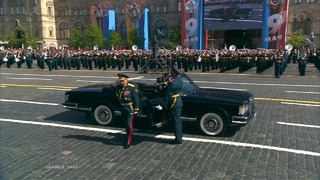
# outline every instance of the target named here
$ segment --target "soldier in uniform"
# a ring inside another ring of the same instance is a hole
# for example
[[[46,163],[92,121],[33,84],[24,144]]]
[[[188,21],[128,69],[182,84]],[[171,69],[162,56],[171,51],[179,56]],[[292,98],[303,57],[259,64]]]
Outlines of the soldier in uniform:
[[[131,62],[132,58],[131,60],[132,54],[131,52],[125,52],[121,54],[122,57],[125,63],[125,69],[128,70],[131,65]]]
[[[302,56],[298,58],[298,67],[300,76],[305,76],[306,67],[308,59],[308,52],[302,52],[301,55]]]
[[[128,76],[122,73],[118,73],[119,80],[121,85],[117,87],[116,94],[118,98],[121,105],[121,111],[123,119],[125,123],[125,127],[127,136],[126,139],[125,143],[124,148],[127,149],[130,147],[132,141],[133,125],[133,121],[134,115],[137,115],[139,111],[139,90],[137,85],[128,82]]]
[[[278,50],[277,54],[276,52],[275,63],[275,78],[280,78],[281,70],[282,58],[282,54],[281,50]]]
[[[13,50],[11,51],[9,50],[8,54],[7,57],[8,55],[7,68],[10,68],[12,64],[14,64],[15,59],[14,55],[14,51]]]
[[[320,72],[320,48],[317,48],[316,51],[316,57],[314,65]]]
[[[26,59],[27,66],[30,70],[32,67],[32,53],[30,49],[27,50]]]
[[[183,82],[180,77],[180,74],[178,68],[174,65],[170,73],[170,75],[172,78],[171,82],[170,80],[166,89],[165,102],[166,107],[170,110],[172,111],[172,117],[174,122],[174,126],[175,130],[174,129],[175,139],[169,143],[172,144],[181,144],[182,142],[182,123],[181,116],[183,104],[181,97],[179,94],[183,87]]]
[[[134,52],[136,51],[132,52],[133,53],[131,57],[133,64],[134,70],[137,71],[138,71],[138,67],[140,63],[140,61],[139,52]]]
[[[3,64],[4,60],[5,53],[1,51],[3,50],[0,49],[0,66]]]
[[[48,65],[48,70],[51,71],[52,71],[53,65],[53,56],[51,52],[46,52],[48,53],[46,59],[47,57],[46,61],[47,67]]]
[[[21,68],[21,67],[25,60],[24,58],[25,56],[23,51],[19,49],[16,55],[15,62],[17,63],[17,67],[20,68]]]

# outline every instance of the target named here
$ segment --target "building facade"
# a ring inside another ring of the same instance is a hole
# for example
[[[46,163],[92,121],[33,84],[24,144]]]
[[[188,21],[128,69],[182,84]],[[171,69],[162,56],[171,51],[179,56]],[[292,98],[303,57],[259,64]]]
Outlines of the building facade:
[[[288,32],[294,32],[300,29],[302,29],[304,34],[307,39],[311,41],[312,42],[306,42],[306,45],[312,48],[316,47],[320,47],[320,0],[290,0],[288,18]]]
[[[83,32],[91,21],[90,6],[113,9],[115,10],[116,26],[116,30],[125,40],[125,4],[132,4],[134,0],[111,0],[107,1],[103,0],[24,0],[0,0],[0,39],[12,32],[16,31],[18,32],[27,28],[34,32],[41,40],[38,45],[45,48],[52,47],[58,48],[63,45],[67,45],[70,37],[70,32],[72,28],[78,28]],[[160,37],[160,42],[165,43],[169,41],[168,36],[168,32],[169,28],[174,27],[180,28],[181,14],[181,0],[135,0],[140,7],[147,7],[150,13],[149,20],[149,34],[153,34]],[[305,36],[316,45],[319,45],[320,23],[320,0],[290,0],[288,22],[288,33],[295,31],[301,28],[304,32]],[[221,48],[224,42],[224,31],[221,31],[212,43],[218,43],[208,46],[210,47]],[[259,42],[259,33],[255,32],[257,35],[256,42]],[[213,32],[213,34],[218,34]]]

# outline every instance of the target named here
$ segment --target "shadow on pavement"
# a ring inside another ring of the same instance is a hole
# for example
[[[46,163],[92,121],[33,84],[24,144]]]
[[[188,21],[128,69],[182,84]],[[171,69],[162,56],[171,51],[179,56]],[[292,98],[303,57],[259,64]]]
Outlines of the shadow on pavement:
[[[125,144],[125,140],[126,136],[123,134],[111,133],[107,133],[108,136],[111,136],[111,138],[103,137],[99,137],[84,135],[70,135],[62,136],[62,138],[70,139],[74,139],[84,141],[88,141],[99,142],[106,145],[120,146],[124,146]],[[135,137],[134,135],[132,142],[132,146],[140,144],[141,142],[150,141],[148,142],[164,143],[166,144],[171,140],[163,139],[149,137],[145,137],[137,135]]]

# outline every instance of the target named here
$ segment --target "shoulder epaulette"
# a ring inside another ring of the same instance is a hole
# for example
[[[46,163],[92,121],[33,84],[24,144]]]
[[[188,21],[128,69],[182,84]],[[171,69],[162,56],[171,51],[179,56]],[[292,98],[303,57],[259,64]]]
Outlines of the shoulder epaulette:
[[[135,87],[135,85],[134,84],[128,83],[128,86]]]

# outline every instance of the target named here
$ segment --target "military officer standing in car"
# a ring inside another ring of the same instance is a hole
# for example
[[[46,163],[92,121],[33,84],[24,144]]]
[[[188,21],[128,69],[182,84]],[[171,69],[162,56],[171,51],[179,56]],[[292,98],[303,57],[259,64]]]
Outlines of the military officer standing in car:
[[[121,113],[125,124],[126,134],[126,139],[125,143],[124,148],[127,149],[131,146],[133,130],[133,121],[134,115],[137,115],[139,111],[139,90],[137,85],[128,82],[128,77],[126,74],[120,73],[118,75],[120,83],[120,86],[117,87],[116,94],[118,98],[121,105]]]
[[[172,112],[172,118],[174,122],[174,130],[175,138],[174,140],[169,143],[171,144],[181,144],[182,142],[182,123],[181,116],[183,104],[181,97],[179,93],[182,90],[183,86],[183,82],[180,77],[180,74],[178,68],[174,65],[170,73],[170,75],[172,79],[170,80],[166,89],[165,102],[166,107]]]

